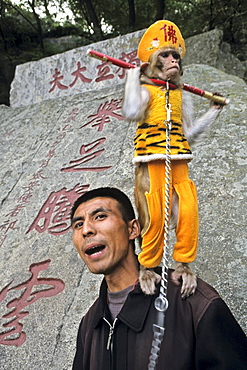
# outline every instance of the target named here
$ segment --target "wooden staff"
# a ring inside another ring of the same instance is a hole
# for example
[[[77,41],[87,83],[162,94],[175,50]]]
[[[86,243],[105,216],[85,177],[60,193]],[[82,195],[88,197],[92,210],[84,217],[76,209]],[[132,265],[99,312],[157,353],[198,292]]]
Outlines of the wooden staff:
[[[200,96],[206,98],[215,102],[222,105],[227,105],[231,101],[227,98],[221,96],[215,95],[215,94],[186,84],[182,84],[181,88],[184,90]],[[136,66],[130,63],[121,60],[116,58],[111,57],[102,53],[90,49],[87,51],[87,55],[103,61],[109,63],[111,63],[119,67],[126,69],[136,68]],[[166,85],[166,81],[151,79],[152,81],[157,83],[160,85]],[[171,88],[172,89],[176,88],[176,85],[169,83],[169,84]]]

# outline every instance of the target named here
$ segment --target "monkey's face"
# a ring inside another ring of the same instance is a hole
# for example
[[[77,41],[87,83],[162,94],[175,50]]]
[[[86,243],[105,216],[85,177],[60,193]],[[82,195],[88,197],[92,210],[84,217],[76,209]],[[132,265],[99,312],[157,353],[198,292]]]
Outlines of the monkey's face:
[[[170,48],[164,48],[156,51],[152,54],[148,62],[144,62],[141,66],[142,78],[148,77],[149,78],[159,78],[163,80],[168,80],[178,86],[182,85],[181,84],[181,77],[183,73],[181,61],[181,57],[177,50]]]
[[[181,59],[179,53],[172,49],[167,49],[162,51],[158,54],[158,55],[157,65],[159,68],[161,72],[159,75],[159,77],[165,80],[169,79],[172,81],[176,80],[180,77],[181,73]]]

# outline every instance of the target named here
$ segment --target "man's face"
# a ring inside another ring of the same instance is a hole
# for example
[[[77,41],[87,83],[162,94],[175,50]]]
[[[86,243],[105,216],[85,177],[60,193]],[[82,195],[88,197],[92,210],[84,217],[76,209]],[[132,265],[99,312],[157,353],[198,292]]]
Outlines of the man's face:
[[[118,203],[115,199],[103,197],[98,197],[81,204],[76,210],[72,220],[73,242],[80,256],[86,264],[92,273],[99,274],[109,275],[124,268],[128,260],[129,255],[134,253],[130,241],[134,239],[137,235],[133,234],[132,229],[132,221],[127,223],[123,220],[122,215],[118,207]]]
[[[180,75],[180,67],[179,63],[180,61],[180,57],[179,53],[172,49],[164,49],[159,55],[159,59],[162,63],[163,65],[162,72],[162,76],[161,78],[165,80],[169,79],[173,80],[179,77]]]

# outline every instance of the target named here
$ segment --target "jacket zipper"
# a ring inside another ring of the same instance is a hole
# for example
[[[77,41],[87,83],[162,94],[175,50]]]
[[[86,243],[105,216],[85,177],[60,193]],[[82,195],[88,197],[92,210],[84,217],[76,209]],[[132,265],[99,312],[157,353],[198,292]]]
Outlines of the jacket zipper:
[[[109,333],[107,343],[107,350],[111,350],[112,353],[112,337],[114,333],[115,323],[116,325],[117,319],[118,318],[115,318],[113,324],[111,325],[109,321],[105,318],[103,318],[105,321],[109,326]]]

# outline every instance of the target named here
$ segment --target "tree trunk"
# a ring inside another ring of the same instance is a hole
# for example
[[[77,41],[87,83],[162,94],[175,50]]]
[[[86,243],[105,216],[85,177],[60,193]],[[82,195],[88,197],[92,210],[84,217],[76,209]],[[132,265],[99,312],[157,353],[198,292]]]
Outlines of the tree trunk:
[[[2,38],[4,46],[4,49],[7,53],[7,43],[5,37],[4,30],[3,32],[4,26],[3,28],[4,21],[5,9],[4,2],[1,0],[0,1],[0,37]]]
[[[135,29],[135,5],[134,0],[128,0],[129,12],[129,27],[132,33]]]
[[[156,0],[156,16],[155,21],[164,19],[165,5],[165,0]]]
[[[213,29],[214,27],[214,15],[213,17],[214,11],[214,7],[213,0],[210,0],[210,13],[209,24],[208,29],[209,31]]]
[[[94,29],[96,36],[99,35],[101,39],[104,39],[104,35],[99,21],[94,7],[91,0],[80,0],[80,3],[84,3],[84,4],[86,7],[89,17],[90,21],[93,23]]]
[[[38,39],[38,41],[40,45],[41,50],[44,54],[44,45],[43,41],[42,28],[39,16],[38,15],[35,10],[35,0],[32,0],[32,2],[28,0],[28,4],[29,4],[32,10],[36,24],[36,28]]]

